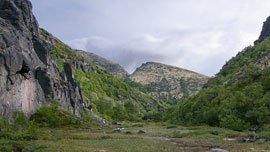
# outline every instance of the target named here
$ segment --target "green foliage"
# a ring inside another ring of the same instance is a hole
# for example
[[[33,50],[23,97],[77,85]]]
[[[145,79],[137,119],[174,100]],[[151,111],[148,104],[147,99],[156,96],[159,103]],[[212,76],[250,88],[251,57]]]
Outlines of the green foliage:
[[[28,127],[29,125],[29,123],[26,117],[23,112],[19,111],[15,111],[13,114],[13,121],[14,119],[13,127],[15,131],[22,130]]]
[[[130,85],[120,80],[97,67],[80,55],[80,54],[56,39],[55,40],[55,49],[51,53],[57,63],[60,72],[64,71],[64,63],[67,62],[72,63],[76,63],[76,67],[84,66],[86,64],[91,67],[89,71],[84,71],[80,68],[73,68],[74,76],[76,81],[80,83],[85,97],[90,101],[93,106],[93,111],[104,118],[108,120],[115,120],[119,121],[124,120],[137,121],[143,118],[147,111],[158,111],[157,106],[152,109],[148,108],[150,104],[151,105],[164,105],[158,99],[151,97],[141,92],[137,89],[130,87]],[[55,124],[54,116],[45,113],[51,112],[49,108],[43,109],[37,112],[41,112],[52,121],[49,125]],[[46,120],[42,120],[43,122]]]
[[[188,125],[196,125],[207,124],[213,126],[223,127],[235,130],[243,130],[248,129],[253,126],[258,126],[262,127],[270,122],[269,115],[270,117],[270,86],[269,88],[270,80],[270,67],[260,67],[256,62],[265,56],[269,53],[270,47],[270,40],[266,39],[265,41],[253,47],[249,47],[229,61],[215,77],[210,80],[206,87],[200,93],[195,96],[181,102],[171,111],[166,114],[170,121]]]
[[[31,116],[31,121],[35,122],[33,123],[41,127],[55,128],[60,127],[75,126],[80,124],[81,123],[80,120],[74,117],[73,114],[54,108],[56,107],[50,106],[45,106],[47,107],[43,107],[37,110],[36,113]]]
[[[57,39],[55,39],[55,45],[54,43],[55,50],[52,51],[51,54],[55,60],[56,60],[59,71],[62,72],[64,69],[64,63],[67,62],[71,62],[72,64],[72,61],[81,61],[82,57],[77,54],[76,51],[74,51],[69,47],[61,42]]]
[[[16,110],[13,114],[13,122],[10,124],[7,120],[3,119],[0,119],[0,129],[1,127],[0,136],[0,151],[23,151],[24,147],[28,146],[27,145],[26,142],[36,140],[38,139],[39,132],[37,128],[33,123],[28,121],[27,117],[25,116],[23,112],[17,111]]]
[[[34,143],[34,144],[29,145],[23,148],[22,152],[34,152],[40,150],[44,148],[45,148],[47,147],[38,143]]]

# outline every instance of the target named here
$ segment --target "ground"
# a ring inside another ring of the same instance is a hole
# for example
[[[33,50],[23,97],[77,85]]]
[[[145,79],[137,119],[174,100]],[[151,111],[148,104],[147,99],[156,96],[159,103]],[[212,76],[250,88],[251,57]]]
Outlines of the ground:
[[[270,151],[270,142],[264,142],[244,143],[237,139],[250,136],[248,132],[238,132],[225,129],[208,127],[207,126],[193,127],[186,127],[170,125],[149,123],[133,123],[131,124],[126,124],[118,126],[109,126],[105,128],[68,129],[51,130],[43,130],[43,133],[38,140],[30,141],[29,144],[33,150],[36,144],[38,146],[34,151],[47,152],[204,152],[218,150],[226,150],[232,152],[263,152]],[[117,128],[121,129],[124,128],[123,130],[117,132]],[[138,134],[139,131],[144,131],[145,133]],[[234,141],[225,140],[229,138]]]

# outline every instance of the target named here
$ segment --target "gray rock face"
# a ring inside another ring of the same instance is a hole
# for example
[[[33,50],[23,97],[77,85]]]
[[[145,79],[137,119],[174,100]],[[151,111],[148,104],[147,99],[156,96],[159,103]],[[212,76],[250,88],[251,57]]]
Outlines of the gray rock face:
[[[91,106],[84,100],[83,93],[81,89],[80,84],[75,81],[72,70],[71,65],[67,63],[65,64],[64,71],[60,76],[56,62],[51,58],[50,51],[55,48],[40,38],[38,23],[32,13],[32,4],[27,0],[1,0],[0,3],[0,116],[8,118],[12,117],[12,112],[17,110],[22,111],[29,116],[35,112],[38,108],[51,103],[47,100],[49,96],[60,101],[60,107],[79,116],[80,111]]]
[[[269,16],[266,21],[265,21],[260,35],[258,40],[255,41],[254,44],[260,43],[261,42],[268,37],[270,37],[270,16]]]

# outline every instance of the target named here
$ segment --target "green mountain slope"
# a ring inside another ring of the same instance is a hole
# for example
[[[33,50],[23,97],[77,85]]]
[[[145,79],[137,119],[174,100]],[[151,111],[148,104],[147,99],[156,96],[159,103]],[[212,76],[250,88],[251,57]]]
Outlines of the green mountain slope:
[[[184,124],[193,124],[197,125],[202,124],[206,124],[215,126],[224,127],[236,130],[244,130],[254,126],[265,127],[270,123],[270,48],[270,39],[265,36],[265,39],[258,42],[253,46],[248,47],[241,52],[224,65],[218,74],[208,82],[206,88],[202,90],[199,94],[180,103],[169,111],[173,113],[168,113],[167,117],[170,117],[171,121]],[[267,29],[265,26],[270,24],[266,22],[263,29]]]
[[[123,78],[127,76],[129,74],[118,64],[108,60],[93,53],[84,51],[78,50],[79,53],[86,58],[86,59],[94,64],[100,68],[105,70],[109,72],[113,75],[117,77],[118,78]]]
[[[137,86],[133,83],[129,83],[134,85],[132,86],[138,87],[142,91],[150,95],[163,99],[167,103],[171,104],[175,104],[180,101],[186,98],[194,95],[198,93],[202,88],[204,84],[206,84],[209,78],[206,76],[187,70],[176,67],[154,62],[149,62],[144,64],[135,71],[129,78],[133,81],[142,84]]]
[[[45,41],[53,45],[55,48],[51,53],[55,60],[56,60],[59,71],[62,72],[66,63],[71,63],[74,74],[74,77],[76,81],[80,82],[81,87],[85,97],[91,104],[94,111],[95,112],[104,118],[108,120],[131,120],[152,119],[154,115],[161,111],[165,110],[166,106],[156,98],[147,95],[132,87],[113,76],[107,71],[98,67],[93,63],[91,62],[79,52],[72,49],[53,36],[44,30],[42,28],[40,31],[42,37]]]

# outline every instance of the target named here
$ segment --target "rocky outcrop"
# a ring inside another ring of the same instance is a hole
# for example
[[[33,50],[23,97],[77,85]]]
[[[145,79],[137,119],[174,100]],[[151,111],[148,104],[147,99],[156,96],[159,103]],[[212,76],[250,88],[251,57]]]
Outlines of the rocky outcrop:
[[[261,42],[265,39],[269,37],[270,37],[270,15],[265,22],[264,22],[262,30],[258,40],[255,41],[254,44],[260,43]]]
[[[12,112],[17,110],[22,111],[28,116],[34,113],[39,108],[50,103],[48,99],[50,97],[57,99],[60,103],[60,107],[79,116],[81,110],[92,106],[84,99],[80,84],[75,81],[73,75],[71,64],[66,63],[64,67],[64,72],[60,74],[56,64],[49,52],[55,48],[40,37],[40,36],[38,23],[32,13],[32,4],[27,0],[1,0],[0,3],[0,115],[6,117],[12,116]]]
[[[88,60],[96,65],[102,69],[105,69],[103,70],[107,71],[113,75],[119,78],[122,78],[127,76],[128,74],[119,64],[115,63],[104,58],[94,54],[94,53],[78,50],[78,52]]]
[[[206,76],[190,71],[176,67],[158,63],[153,62],[149,62],[144,64],[135,71],[130,77],[130,79],[145,86],[146,93],[156,97],[164,99],[166,101],[174,102],[175,103],[181,100],[193,95],[197,93],[202,89],[203,85],[210,79]]]

